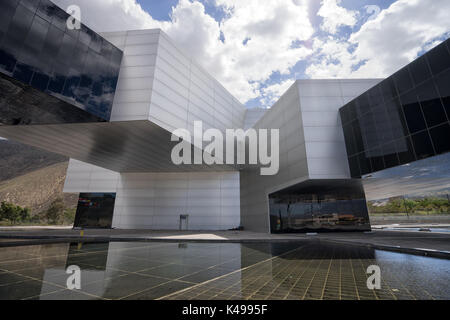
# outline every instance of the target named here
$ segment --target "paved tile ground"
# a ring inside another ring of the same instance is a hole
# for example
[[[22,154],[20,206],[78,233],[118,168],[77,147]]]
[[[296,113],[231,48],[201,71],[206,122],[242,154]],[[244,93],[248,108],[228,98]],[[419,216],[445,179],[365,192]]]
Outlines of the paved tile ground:
[[[314,240],[303,240],[295,243],[161,243],[150,242],[64,243],[0,248],[0,299],[71,299],[214,299],[338,299],[450,299],[450,260],[431,258],[377,250],[364,247],[321,242]],[[381,269],[381,290],[367,290],[367,269],[368,265],[378,265]],[[81,290],[68,290],[66,268],[75,265],[81,268]]]

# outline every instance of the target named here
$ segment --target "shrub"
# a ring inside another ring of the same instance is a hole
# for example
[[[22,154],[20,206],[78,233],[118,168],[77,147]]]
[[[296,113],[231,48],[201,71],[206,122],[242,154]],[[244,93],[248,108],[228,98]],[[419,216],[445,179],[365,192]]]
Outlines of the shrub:
[[[31,219],[31,210],[28,208],[23,208],[14,204],[5,202],[1,202],[0,209],[0,220],[5,220],[13,223],[22,222],[29,222]]]
[[[446,214],[450,213],[450,202],[446,199],[436,198],[408,199],[394,198],[389,200],[382,205],[375,206],[373,202],[368,202],[368,206],[370,214],[383,213],[399,213],[420,214],[424,213],[429,214]]]
[[[76,211],[76,209],[74,208],[69,208],[64,211],[64,215],[63,219],[64,219],[63,223],[69,225],[73,224],[75,219]]]
[[[57,224],[61,219],[64,213],[65,207],[63,199],[59,198],[52,202],[52,203],[45,213],[44,212],[44,216],[48,222],[48,223],[53,224]]]

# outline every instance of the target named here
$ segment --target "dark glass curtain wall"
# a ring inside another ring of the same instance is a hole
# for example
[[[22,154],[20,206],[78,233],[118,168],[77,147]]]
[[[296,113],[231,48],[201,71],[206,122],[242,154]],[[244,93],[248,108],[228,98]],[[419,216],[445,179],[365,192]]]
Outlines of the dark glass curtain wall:
[[[352,177],[356,178],[374,172],[444,153],[450,151],[450,39],[441,44],[340,109],[347,151]]]
[[[370,230],[370,225],[364,191],[360,180],[311,180],[269,195],[271,233],[303,232],[362,231]]]
[[[8,76],[44,93],[45,92],[105,121],[109,120],[123,52],[82,24],[80,30],[72,30],[67,27],[68,14],[48,0],[0,0],[0,71],[4,76],[2,91],[7,92],[8,86],[4,83]],[[6,124],[27,124],[20,121]],[[39,105],[39,99],[35,99],[35,105]]]
[[[91,228],[111,228],[116,194],[114,193],[80,193],[75,220],[74,227]]]

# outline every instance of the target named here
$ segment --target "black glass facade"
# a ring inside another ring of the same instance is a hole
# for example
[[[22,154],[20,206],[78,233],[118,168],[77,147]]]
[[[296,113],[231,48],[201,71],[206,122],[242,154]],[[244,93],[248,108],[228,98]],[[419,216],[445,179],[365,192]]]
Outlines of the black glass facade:
[[[22,125],[45,124],[71,123],[92,122],[103,122],[105,120],[64,101],[34,88],[4,74],[0,73],[0,125]]]
[[[48,0],[0,0],[0,71],[3,75],[3,82],[9,77],[40,91],[46,93],[94,116],[100,121],[109,121],[122,55],[122,51],[82,24],[80,29],[71,30],[67,26],[68,14]],[[15,124],[26,124],[21,120]]]
[[[80,193],[75,220],[74,227],[93,228],[111,228],[116,194],[114,193]]]
[[[357,178],[367,174],[444,153],[450,151],[450,40],[448,39],[410,64],[343,107],[340,110],[350,168],[352,177]]]
[[[312,180],[288,188],[269,195],[270,217],[271,233],[306,232],[361,231],[370,230],[370,224],[364,191],[361,180]]]

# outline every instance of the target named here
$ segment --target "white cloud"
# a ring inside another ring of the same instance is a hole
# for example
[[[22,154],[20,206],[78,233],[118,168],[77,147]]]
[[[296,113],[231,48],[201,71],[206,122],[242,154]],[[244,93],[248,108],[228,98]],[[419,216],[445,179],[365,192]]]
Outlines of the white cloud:
[[[311,51],[304,47],[294,47],[293,42],[310,39],[314,31],[307,16],[307,5],[305,1],[295,2],[288,0],[284,0],[265,2],[263,6],[259,0],[249,0],[245,1],[233,0],[219,0],[215,2],[230,14],[220,24],[225,40],[222,49],[210,63],[209,68],[218,79],[234,94],[242,101],[257,97],[264,93],[259,89],[259,84],[264,83],[275,72],[282,74],[289,74],[291,68],[300,60],[309,55]],[[214,66],[219,66],[222,68],[214,70]]]
[[[326,39],[314,39],[313,46],[314,53],[311,64],[307,67],[306,72],[307,76],[318,79],[335,78],[347,78],[351,77],[352,71],[352,66],[357,64],[357,60],[355,56],[349,52],[351,44],[344,40],[340,40],[330,37]]]
[[[216,0],[215,4],[228,13],[219,23],[206,13],[203,4],[197,1],[181,0],[173,9],[170,21],[156,21],[137,4],[135,0],[54,0],[57,4],[64,8],[74,3],[81,7],[83,22],[97,31],[106,31],[151,28],[160,27],[176,41],[185,47],[187,51],[243,103],[261,95],[261,84],[268,80],[273,73],[289,74],[292,66],[312,53],[309,48],[292,46],[294,42],[310,39],[314,31],[308,18],[308,0],[286,0],[268,1],[263,4],[258,0]],[[220,41],[221,31],[225,40]],[[103,19],[98,19],[100,14]]]
[[[291,69],[299,60],[307,61],[306,76],[313,78],[371,78],[388,76],[411,61],[423,50],[430,48],[438,43],[437,39],[450,30],[450,20],[448,16],[450,0],[397,0],[388,8],[368,18],[368,8],[361,8],[361,13],[341,7],[341,0],[324,0],[320,3],[316,0],[273,0],[269,1],[251,0],[208,0],[226,13],[222,21],[217,21],[205,12],[204,5],[196,0],[182,0],[173,8],[170,21],[157,21],[134,0],[53,0],[63,8],[75,3],[81,7],[83,21],[97,31],[108,31],[153,28],[161,28],[180,44],[234,95],[243,103],[259,97],[266,106],[274,101],[289,82],[273,83],[267,80],[275,73],[285,78],[291,74]],[[339,32],[342,26],[356,27],[360,19],[369,19],[346,40]],[[320,37],[310,21],[329,34],[325,37]]]
[[[314,31],[307,16],[306,1],[294,2],[290,0],[270,1],[261,6],[261,1],[255,0],[240,1],[232,0],[216,0],[216,5],[223,9],[227,14],[223,20],[218,22],[205,13],[202,3],[183,0],[173,9],[172,21],[163,25],[163,29],[176,41],[182,44],[196,57],[198,61],[234,95],[244,103],[263,94],[259,85],[268,80],[272,73],[289,74],[291,67],[311,53],[309,49],[291,46],[296,41],[306,40],[311,37]],[[222,32],[224,41],[219,40]]]
[[[416,58],[421,51],[437,44],[437,40],[450,30],[450,20],[447,15],[450,10],[450,2],[446,0],[425,1],[421,0],[398,0],[388,8],[380,12],[377,17],[368,21],[346,41],[333,38],[314,40],[315,58],[306,71],[307,75],[313,78],[320,78],[324,77],[365,78],[387,77]]]
[[[266,87],[261,90],[263,94],[264,97],[263,102],[265,106],[270,106],[274,104],[278,99],[281,95],[282,95],[291,87],[294,82],[293,80],[289,79],[273,84]]]
[[[137,29],[145,29],[156,28],[160,26],[160,23],[152,18],[150,14],[143,10],[141,6],[134,0],[56,0],[52,0],[55,4],[64,9],[74,4],[79,6],[81,10],[81,18],[83,23],[98,32],[130,30]]]
[[[344,26],[348,26],[353,27],[357,22],[357,11],[348,10],[340,6],[341,0],[322,0],[320,9],[317,14],[323,18],[323,21],[321,25],[321,29],[332,34],[336,33],[339,27]]]

